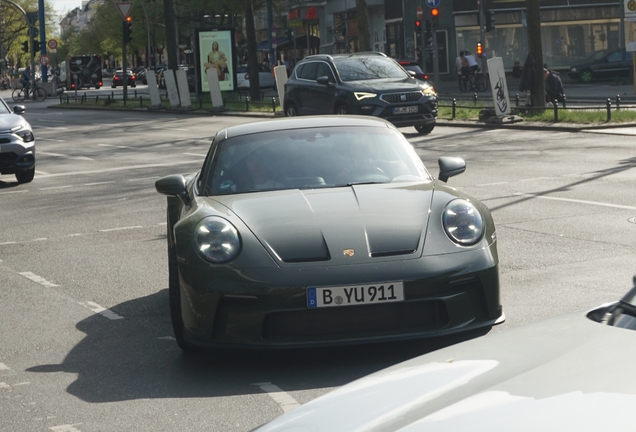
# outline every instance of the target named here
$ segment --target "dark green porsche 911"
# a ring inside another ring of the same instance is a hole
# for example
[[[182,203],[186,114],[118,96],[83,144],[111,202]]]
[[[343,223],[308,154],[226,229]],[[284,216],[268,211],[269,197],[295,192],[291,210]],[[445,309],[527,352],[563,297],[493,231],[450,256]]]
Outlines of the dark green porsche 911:
[[[205,347],[287,347],[344,344],[437,336],[489,327],[505,320],[499,298],[498,260],[495,227],[488,209],[480,202],[444,184],[449,178],[466,170],[462,158],[440,157],[438,179],[432,178],[411,145],[395,127],[382,119],[350,116],[327,116],[275,120],[225,128],[216,134],[201,171],[190,176],[174,175],[157,180],[155,189],[168,196],[167,221],[170,308],[176,340],[184,351]]]

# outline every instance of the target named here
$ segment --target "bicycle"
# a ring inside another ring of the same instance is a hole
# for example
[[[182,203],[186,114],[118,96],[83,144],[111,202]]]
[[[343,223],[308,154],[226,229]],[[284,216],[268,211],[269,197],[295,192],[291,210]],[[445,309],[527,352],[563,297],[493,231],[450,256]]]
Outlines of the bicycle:
[[[31,99],[35,94],[35,100],[41,102],[45,100],[47,96],[47,92],[42,88],[38,86],[37,82],[32,82],[27,93],[23,87],[15,89],[12,93],[12,97],[15,102],[22,102],[26,99]]]
[[[468,75],[459,74],[459,80],[458,84],[460,92],[483,92],[488,90],[489,84],[487,77],[478,70],[476,71],[470,71]]]

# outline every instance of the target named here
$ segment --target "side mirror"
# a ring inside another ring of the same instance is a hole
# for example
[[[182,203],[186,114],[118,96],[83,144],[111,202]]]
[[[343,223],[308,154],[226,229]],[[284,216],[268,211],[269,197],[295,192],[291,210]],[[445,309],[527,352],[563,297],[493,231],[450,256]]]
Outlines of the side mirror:
[[[438,177],[438,179],[446,183],[450,177],[458,175],[462,173],[466,170],[466,165],[465,161],[461,158],[455,157],[441,157],[438,159],[438,163],[440,170]]]
[[[323,85],[329,85],[329,78],[326,76],[321,76],[316,79],[316,82]]]
[[[191,200],[187,190],[185,179],[182,175],[170,175],[159,179],[155,183],[155,189],[160,193],[169,196],[176,196],[180,198],[184,205],[189,205]]]
[[[415,71],[411,70],[407,70],[407,71],[412,77],[416,77],[417,73]]]
[[[26,112],[26,109],[24,105],[15,105],[13,108],[13,112],[16,114],[22,114]]]

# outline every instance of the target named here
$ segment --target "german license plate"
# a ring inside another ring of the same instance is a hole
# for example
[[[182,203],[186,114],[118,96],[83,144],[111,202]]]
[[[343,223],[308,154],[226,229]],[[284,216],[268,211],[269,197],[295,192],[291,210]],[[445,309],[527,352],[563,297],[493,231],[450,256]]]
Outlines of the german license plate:
[[[311,287],[307,288],[307,307],[312,308],[333,307],[359,305],[404,301],[404,291],[403,282],[383,282],[383,283],[343,286]]]
[[[409,106],[405,107],[397,107],[392,109],[393,114],[404,114],[417,113],[418,111],[418,106]]]

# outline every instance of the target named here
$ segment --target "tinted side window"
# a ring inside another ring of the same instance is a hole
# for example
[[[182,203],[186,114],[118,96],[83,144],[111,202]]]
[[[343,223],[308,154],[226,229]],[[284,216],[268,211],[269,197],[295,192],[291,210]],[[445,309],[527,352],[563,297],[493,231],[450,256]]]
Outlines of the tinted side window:
[[[317,73],[318,63],[316,62],[310,62],[301,66],[303,66],[297,73],[298,78],[303,79],[310,80],[314,80],[317,78],[316,71]]]
[[[329,78],[329,82],[334,83],[335,83],[335,78],[331,69],[328,64],[324,62],[320,62],[317,69],[316,78],[324,76],[326,76]]]
[[[609,55],[608,54],[607,61],[610,62],[618,62],[622,61],[623,54],[621,53],[623,52],[615,52]]]

